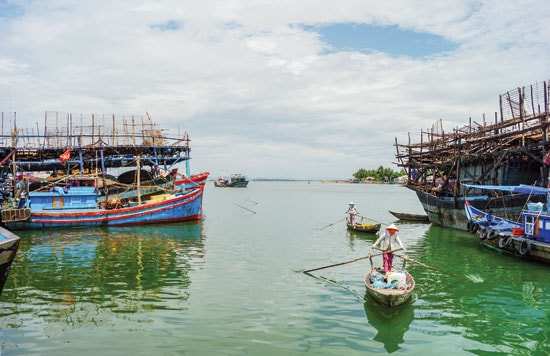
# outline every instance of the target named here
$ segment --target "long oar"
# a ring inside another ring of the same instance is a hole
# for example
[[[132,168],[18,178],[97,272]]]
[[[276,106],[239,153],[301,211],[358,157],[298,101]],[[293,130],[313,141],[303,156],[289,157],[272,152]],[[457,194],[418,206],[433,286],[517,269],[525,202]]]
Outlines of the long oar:
[[[369,220],[375,223],[382,224],[386,224],[381,222],[380,222],[376,220],[371,219],[358,214],[357,216],[361,217],[363,219]]]
[[[339,220],[326,226],[325,226],[319,230],[321,230],[324,229],[335,224],[345,220],[347,218],[343,218]]]
[[[382,252],[380,253],[374,254],[370,254],[366,256],[353,259],[334,264],[329,265],[303,271],[304,273],[308,273],[314,271],[328,268],[342,265],[350,263],[369,258],[377,256],[384,254]],[[390,252],[391,253],[399,250],[393,250],[388,252]]]
[[[432,269],[445,274],[453,276],[458,276],[455,274],[453,274],[436,268],[423,263],[417,261],[409,258],[407,256],[403,256],[398,254],[395,254],[395,256],[399,257],[405,260],[405,261],[409,261],[413,263],[417,264],[426,268]]]

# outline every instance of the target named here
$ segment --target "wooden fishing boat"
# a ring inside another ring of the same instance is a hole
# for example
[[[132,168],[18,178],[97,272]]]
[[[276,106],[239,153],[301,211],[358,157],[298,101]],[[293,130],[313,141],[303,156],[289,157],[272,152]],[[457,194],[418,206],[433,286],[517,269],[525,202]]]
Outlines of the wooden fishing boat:
[[[2,209],[2,224],[11,229],[27,229],[62,227],[104,226],[124,226],[194,220],[200,220],[202,215],[202,201],[204,185],[200,185],[190,190],[176,190],[142,196],[138,185],[136,196],[129,199],[114,195],[104,201],[93,180],[85,176],[76,176],[67,180],[67,185],[53,187],[46,191],[35,191],[29,192],[27,198],[18,200],[22,204],[15,209]],[[24,211],[25,214],[13,214],[11,210]]]
[[[14,259],[19,246],[19,237],[13,233],[5,229],[0,227],[0,294],[1,294],[6,280],[8,276],[12,263]]]
[[[392,308],[403,304],[411,298],[415,286],[415,282],[411,274],[405,270],[399,270],[402,274],[403,280],[400,280],[395,283],[396,287],[394,288],[376,288],[372,280],[379,280],[380,277],[384,278],[383,270],[377,268],[373,268],[365,276],[364,281],[368,295],[370,295],[373,300],[385,307]],[[391,279],[393,275],[389,275],[389,278]],[[388,282],[391,284],[392,280]],[[398,271],[393,272],[397,273]]]
[[[346,223],[349,230],[350,230],[367,233],[376,233],[380,230],[381,226],[381,224],[364,223],[358,223],[356,222],[352,224],[347,220],[346,219]]]
[[[397,218],[401,220],[410,221],[425,222],[429,222],[429,217],[427,216],[428,215],[397,212],[389,210],[390,213]]]
[[[495,216],[508,216],[514,219],[518,217],[523,207],[532,197],[527,194],[516,193],[512,194],[465,187],[471,183],[489,185],[513,185],[536,182],[546,188],[549,182],[547,168],[550,161],[550,140],[544,139],[550,107],[548,99],[550,95],[550,86],[548,80],[530,85],[517,86],[499,96],[499,107],[496,111],[494,120],[484,120],[480,123],[471,119],[461,127],[457,127],[450,132],[445,132],[442,121],[435,123],[430,130],[421,130],[419,142],[411,142],[410,135],[406,144],[395,142],[397,166],[405,170],[407,177],[406,187],[415,192],[419,201],[432,224],[465,231],[468,225],[468,218],[464,210],[465,202],[480,210],[491,210]]]

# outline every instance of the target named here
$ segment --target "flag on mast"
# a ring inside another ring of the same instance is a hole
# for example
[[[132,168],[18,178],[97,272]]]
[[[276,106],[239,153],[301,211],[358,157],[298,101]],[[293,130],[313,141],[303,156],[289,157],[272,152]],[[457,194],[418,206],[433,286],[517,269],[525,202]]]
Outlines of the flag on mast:
[[[70,146],[66,151],[59,156],[59,159],[61,163],[63,163],[67,162],[70,158],[70,153],[71,151]]]

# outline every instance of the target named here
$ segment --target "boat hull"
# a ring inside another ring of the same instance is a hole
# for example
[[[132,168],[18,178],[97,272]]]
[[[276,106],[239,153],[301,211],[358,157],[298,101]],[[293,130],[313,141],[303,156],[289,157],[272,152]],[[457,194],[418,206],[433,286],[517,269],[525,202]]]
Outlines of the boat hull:
[[[372,233],[372,234],[376,233],[380,230],[381,226],[381,224],[367,224],[355,223],[351,224],[348,222],[346,222],[347,226],[348,229],[351,230],[366,233]]]
[[[478,209],[467,203],[465,206],[465,213],[469,219],[468,230],[479,237],[484,246],[529,260],[550,263],[550,253],[549,230],[544,227],[550,226],[550,215],[537,211],[524,211],[520,220],[511,220],[499,217],[493,214],[489,217],[488,213],[482,210]],[[529,221],[535,222],[535,225],[529,225]]]
[[[148,224],[163,223],[179,221],[198,220],[202,218],[202,206],[203,188],[199,187],[179,195],[165,195],[157,199],[148,200],[142,204],[112,209],[97,208],[77,209],[64,209],[31,211],[29,220],[9,222],[5,223],[9,229],[31,229],[65,227],[110,226],[126,226]]]
[[[525,194],[505,195],[498,198],[491,198],[487,196],[478,196],[451,198],[453,197],[439,197],[431,193],[412,187],[407,187],[415,192],[430,222],[437,225],[464,231],[468,231],[468,220],[464,208],[465,201],[469,201],[474,207],[484,210],[492,210],[494,216],[508,216],[513,219],[520,215],[522,209],[529,198],[529,195]]]
[[[11,232],[5,229],[0,227],[0,295],[1,295],[5,282],[7,279],[14,259],[18,249],[20,240],[18,236]]]
[[[389,211],[393,216],[401,220],[409,221],[424,222],[429,222],[429,217],[426,215],[416,214],[406,213],[402,213],[393,211]]]
[[[376,270],[372,269],[369,273],[366,274],[364,281],[367,290],[367,294],[376,302],[381,305],[387,308],[391,308],[396,307],[405,303],[411,298],[415,285],[415,281],[410,273],[404,270],[407,280],[407,289],[395,289],[375,288],[371,285],[370,278],[371,274],[376,273]]]

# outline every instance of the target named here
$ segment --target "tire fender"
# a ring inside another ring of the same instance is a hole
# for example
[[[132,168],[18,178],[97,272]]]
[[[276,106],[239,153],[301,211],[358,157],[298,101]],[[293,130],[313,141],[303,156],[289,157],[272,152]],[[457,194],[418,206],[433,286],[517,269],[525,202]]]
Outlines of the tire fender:
[[[489,233],[489,232],[488,228],[484,227],[481,227],[479,231],[479,237],[481,240],[485,240],[487,237]]]
[[[487,239],[490,240],[494,239],[495,238],[500,235],[500,231],[497,229],[491,229],[487,235]]]
[[[518,245],[517,250],[520,256],[524,256],[528,254],[531,250],[531,243],[529,240],[525,239],[523,239]]]
[[[503,248],[507,246],[511,243],[512,239],[512,237],[508,236],[504,236],[500,238],[498,242],[498,246],[501,248]]]

